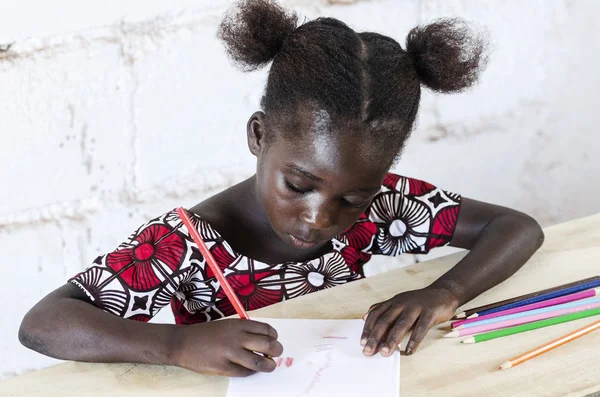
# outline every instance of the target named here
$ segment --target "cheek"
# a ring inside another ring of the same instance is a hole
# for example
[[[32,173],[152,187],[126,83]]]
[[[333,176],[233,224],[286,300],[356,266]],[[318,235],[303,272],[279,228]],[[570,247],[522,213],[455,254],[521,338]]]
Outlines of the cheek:
[[[341,213],[338,219],[338,225],[339,229],[338,234],[345,232],[353,226],[358,220],[362,214],[363,211],[346,211]]]
[[[260,187],[263,205],[271,223],[279,223],[288,222],[290,218],[297,217],[302,208],[299,200],[291,195],[283,182],[278,180],[277,176],[274,173],[265,177]]]

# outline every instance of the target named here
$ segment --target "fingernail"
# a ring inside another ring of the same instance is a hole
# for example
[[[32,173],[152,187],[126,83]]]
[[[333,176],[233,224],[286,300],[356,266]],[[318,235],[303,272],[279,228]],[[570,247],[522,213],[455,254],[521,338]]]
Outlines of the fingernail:
[[[413,353],[412,349],[410,348],[406,348],[405,350],[405,354],[408,355],[412,355]]]
[[[368,315],[368,314],[369,313],[365,314],[362,316],[362,320],[365,321]]]
[[[382,350],[381,348],[381,353],[385,355],[387,355],[389,352],[389,348],[385,347]]]
[[[365,346],[367,342],[367,339],[361,339],[360,344],[362,345],[360,346]]]
[[[370,353],[372,352],[372,348],[370,347],[366,347],[362,350],[366,353]]]

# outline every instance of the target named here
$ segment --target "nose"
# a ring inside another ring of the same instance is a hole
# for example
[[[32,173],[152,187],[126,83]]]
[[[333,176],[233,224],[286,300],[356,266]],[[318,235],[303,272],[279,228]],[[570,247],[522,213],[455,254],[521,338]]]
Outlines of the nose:
[[[308,204],[302,212],[300,217],[303,222],[312,229],[321,230],[326,229],[334,225],[337,220],[339,209],[339,204],[330,201],[320,200]]]

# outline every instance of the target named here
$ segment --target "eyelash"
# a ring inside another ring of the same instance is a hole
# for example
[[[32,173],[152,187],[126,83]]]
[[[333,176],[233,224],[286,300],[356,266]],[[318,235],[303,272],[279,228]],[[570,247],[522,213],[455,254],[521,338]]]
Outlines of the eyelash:
[[[357,204],[351,203],[348,201],[344,199],[343,198],[343,202],[344,202],[346,206],[353,208],[357,208],[359,209],[365,206],[366,204],[367,203],[363,203]]]
[[[292,191],[299,194],[309,193],[312,189],[307,189],[305,190],[301,189],[287,181],[285,182],[286,186]],[[343,202],[345,206],[353,208],[360,208],[365,207],[366,203],[355,204],[348,201],[344,199],[342,199]]]
[[[305,193],[310,192],[311,189],[303,190],[294,185],[287,181],[285,182],[287,187],[294,192],[302,194]]]

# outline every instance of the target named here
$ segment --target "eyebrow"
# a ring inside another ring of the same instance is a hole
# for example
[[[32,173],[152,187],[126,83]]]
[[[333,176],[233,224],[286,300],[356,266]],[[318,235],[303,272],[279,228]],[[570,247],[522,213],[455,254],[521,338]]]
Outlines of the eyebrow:
[[[295,173],[300,174],[310,179],[319,183],[323,183],[324,181],[323,179],[316,176],[304,169],[294,164],[287,164],[287,167]],[[356,188],[349,191],[352,192],[360,192],[373,193],[377,192],[381,189],[380,185],[375,187]]]
[[[300,174],[308,178],[317,182],[322,183],[324,182],[324,180],[314,175],[300,167],[294,164],[287,164],[287,167],[297,174]]]

